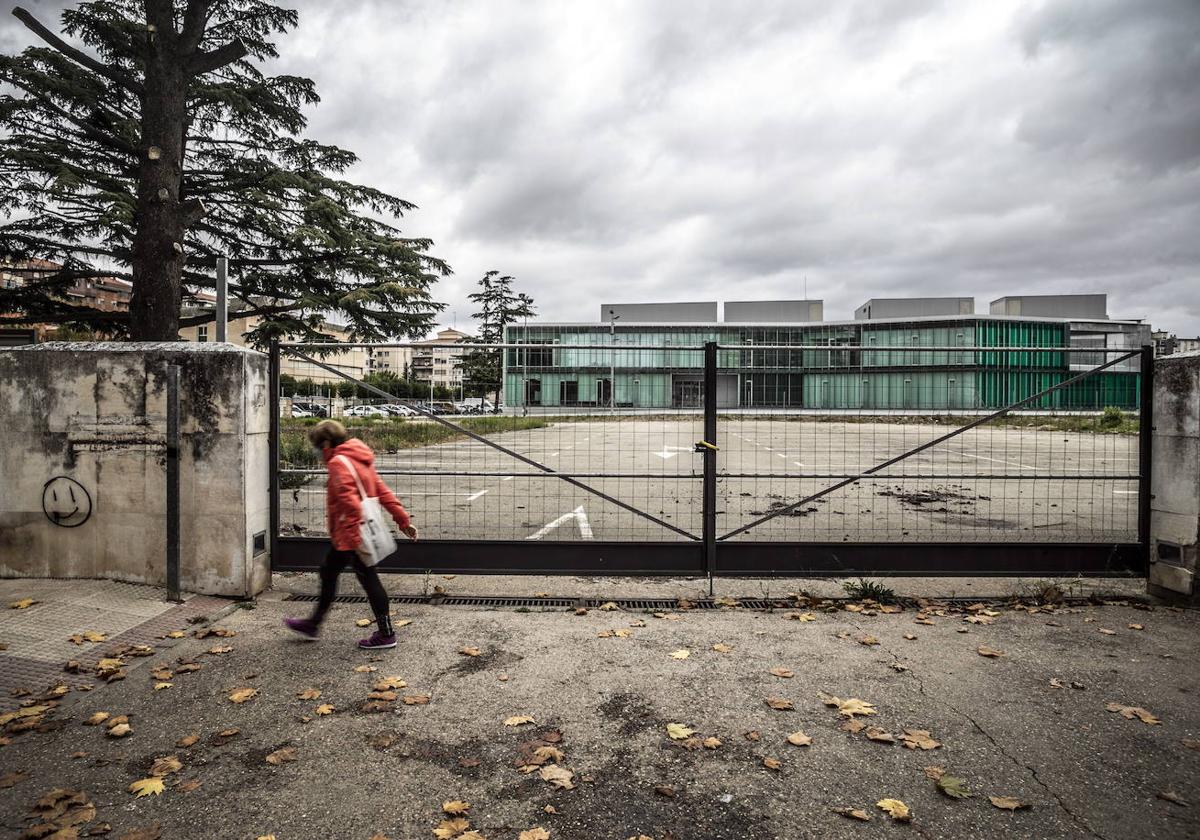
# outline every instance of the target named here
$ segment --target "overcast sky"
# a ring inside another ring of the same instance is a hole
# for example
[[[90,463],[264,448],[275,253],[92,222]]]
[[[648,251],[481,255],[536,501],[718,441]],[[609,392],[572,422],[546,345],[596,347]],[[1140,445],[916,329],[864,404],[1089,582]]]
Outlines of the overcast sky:
[[[514,275],[547,320],[596,320],[601,301],[797,298],[824,298],[827,320],[847,318],[867,297],[974,295],[978,312],[1004,294],[1108,292],[1111,317],[1139,317],[1183,335],[1200,331],[1200,0],[859,0],[789,0],[785,2],[532,2],[304,1],[299,29],[281,39],[278,71],[314,77],[323,102],[310,111],[310,136],[354,150],[363,160],[351,175],[420,205],[401,225],[407,234],[431,237],[456,272],[437,289],[464,328],[473,309],[464,297],[489,268]],[[18,22],[4,15],[0,43],[8,49],[27,40]]]

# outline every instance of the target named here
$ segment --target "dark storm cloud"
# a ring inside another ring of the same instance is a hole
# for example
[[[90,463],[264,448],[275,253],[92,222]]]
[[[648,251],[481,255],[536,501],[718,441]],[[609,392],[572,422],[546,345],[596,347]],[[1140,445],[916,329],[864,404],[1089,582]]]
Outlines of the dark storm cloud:
[[[432,237],[458,273],[438,287],[463,327],[471,310],[464,297],[488,268],[514,274],[548,319],[592,320],[599,299],[781,298],[803,294],[826,299],[826,317],[843,318],[870,296],[975,295],[979,309],[1003,294],[1108,291],[1113,316],[1141,316],[1180,332],[1200,333],[1200,93],[1200,4],[1192,0],[981,0],[969,4],[920,0],[566,3],[546,2],[304,2],[300,28],[280,41],[282,57],[273,70],[314,77],[323,100],[311,113],[310,135],[355,150],[362,159],[351,175],[418,203],[401,225],[408,234]],[[19,23],[0,23],[2,43],[25,43]]]

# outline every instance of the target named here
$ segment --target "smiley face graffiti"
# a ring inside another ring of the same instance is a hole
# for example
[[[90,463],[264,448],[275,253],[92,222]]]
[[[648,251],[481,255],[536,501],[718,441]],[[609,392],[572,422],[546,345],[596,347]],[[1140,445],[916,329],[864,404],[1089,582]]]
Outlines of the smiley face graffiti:
[[[43,490],[43,510],[48,519],[55,524],[62,527],[78,527],[87,521],[92,511],[92,501],[89,493],[77,480],[64,476],[56,476],[45,483]]]

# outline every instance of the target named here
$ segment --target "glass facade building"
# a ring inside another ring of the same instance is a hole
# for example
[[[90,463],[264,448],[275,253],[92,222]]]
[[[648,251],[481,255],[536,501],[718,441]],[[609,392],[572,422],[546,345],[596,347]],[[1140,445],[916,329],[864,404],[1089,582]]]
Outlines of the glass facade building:
[[[1116,354],[987,350],[991,347],[1017,348],[1136,349],[1149,341],[1149,326],[1129,321],[1076,322],[1061,320],[976,315],[959,317],[790,324],[533,324],[508,326],[506,341],[530,346],[505,350],[504,401],[508,407],[617,408],[658,409],[701,407],[704,343],[713,341],[728,348],[718,352],[718,404],[719,408],[938,411],[999,409],[1112,359]],[[1139,404],[1139,360],[1135,358],[1040,399],[1028,409],[1097,411],[1109,407],[1136,409]]]

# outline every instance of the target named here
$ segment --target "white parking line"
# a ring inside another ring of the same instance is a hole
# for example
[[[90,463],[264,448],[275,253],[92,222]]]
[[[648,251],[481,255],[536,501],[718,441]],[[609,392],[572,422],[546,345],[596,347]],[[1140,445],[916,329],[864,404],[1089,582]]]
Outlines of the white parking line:
[[[467,497],[469,502],[473,502],[475,500],[488,493],[489,491],[488,489],[484,489],[473,494]]]
[[[797,466],[802,467],[806,466],[801,462],[795,461],[796,462],[792,462]]]
[[[514,479],[514,476],[507,476],[501,479],[503,481],[510,481]]]

